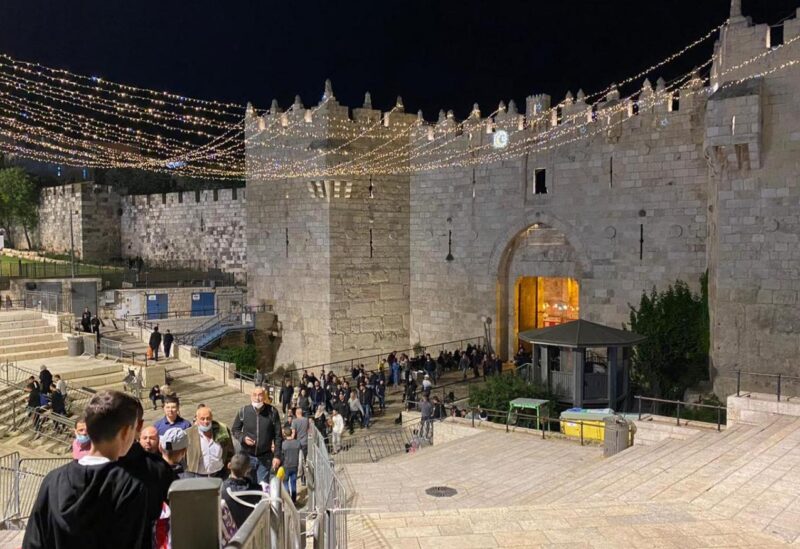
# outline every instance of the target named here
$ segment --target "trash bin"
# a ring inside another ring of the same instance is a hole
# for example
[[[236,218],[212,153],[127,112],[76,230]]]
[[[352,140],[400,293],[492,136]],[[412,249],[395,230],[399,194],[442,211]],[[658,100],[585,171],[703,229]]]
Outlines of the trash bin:
[[[626,449],[630,446],[631,438],[630,433],[631,429],[631,425],[627,419],[617,415],[604,418],[605,429],[604,444],[604,457],[609,457]]]
[[[82,337],[78,336],[70,336],[67,338],[68,350],[68,356],[73,357],[81,356],[84,351],[84,342]]]

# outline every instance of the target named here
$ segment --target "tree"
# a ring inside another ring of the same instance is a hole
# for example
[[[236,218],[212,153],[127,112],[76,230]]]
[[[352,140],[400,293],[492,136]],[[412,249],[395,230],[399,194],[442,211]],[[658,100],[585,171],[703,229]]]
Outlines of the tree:
[[[709,327],[707,281],[707,274],[701,277],[701,295],[693,294],[687,284],[679,280],[662,292],[657,292],[654,287],[650,294],[643,293],[638,308],[631,306],[630,327],[633,331],[648,338],[636,346],[632,359],[632,380],[640,392],[658,397],[681,400],[686,389],[708,378]]]
[[[38,223],[39,188],[35,181],[21,168],[12,168],[0,169],[0,220],[8,236],[12,225],[19,224],[23,229],[29,250],[32,247],[30,233]]]

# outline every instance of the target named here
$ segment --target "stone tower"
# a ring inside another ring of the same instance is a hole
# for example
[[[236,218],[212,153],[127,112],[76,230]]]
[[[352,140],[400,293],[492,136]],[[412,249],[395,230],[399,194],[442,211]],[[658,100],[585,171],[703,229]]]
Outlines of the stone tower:
[[[384,155],[395,154],[416,123],[416,116],[404,113],[401,102],[387,114],[373,108],[368,93],[363,107],[350,111],[336,100],[330,81],[326,81],[323,97],[315,108],[305,108],[299,99],[284,113],[276,105],[261,117],[250,109],[247,116],[248,262],[250,300],[272,304],[283,329],[276,364],[314,365],[409,347],[409,194],[408,175],[369,175],[365,165],[351,162],[358,152],[385,144],[381,150]],[[379,155],[373,155],[373,162],[380,163]],[[330,175],[340,169],[342,176]]]

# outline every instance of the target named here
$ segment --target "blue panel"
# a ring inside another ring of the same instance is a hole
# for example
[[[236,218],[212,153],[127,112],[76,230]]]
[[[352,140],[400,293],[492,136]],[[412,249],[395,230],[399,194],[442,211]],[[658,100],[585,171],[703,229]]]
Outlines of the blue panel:
[[[148,320],[156,320],[166,318],[168,311],[168,294],[150,294],[146,296],[147,306],[147,316]]]
[[[214,314],[214,310],[215,294],[212,292],[198,292],[192,294],[191,307],[191,316],[209,316]]]

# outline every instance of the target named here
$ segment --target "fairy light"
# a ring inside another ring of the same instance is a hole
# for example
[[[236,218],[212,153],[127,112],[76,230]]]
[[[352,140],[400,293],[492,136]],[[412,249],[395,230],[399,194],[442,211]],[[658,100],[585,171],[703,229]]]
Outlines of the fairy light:
[[[245,175],[245,150],[255,159],[247,162],[247,177],[267,180],[316,177],[414,173],[440,169],[474,167],[560,147],[601,134],[631,118],[630,105],[637,101],[643,111],[670,104],[676,90],[682,85],[681,97],[710,93],[714,89],[693,90],[698,81],[693,71],[656,90],[640,90],[615,103],[593,101],[667,64],[716,35],[726,22],[659,62],[603,90],[571,100],[570,95],[556,105],[524,115],[506,117],[504,104],[484,119],[477,111],[459,123],[449,115],[433,126],[421,120],[386,123],[401,107],[400,102],[387,112],[354,120],[326,107],[335,98],[327,90],[317,107],[307,108],[297,101],[282,113],[274,106],[261,116],[254,107],[197,99],[115,83],[0,56],[0,133],[14,142],[0,141],[0,150],[44,161],[95,167],[131,167],[187,176],[242,179]],[[800,39],[800,35],[710,77],[715,80],[785,49]],[[800,60],[787,60],[777,66],[731,81],[737,83],[794,67]],[[495,132],[506,132],[508,140],[504,148],[493,148]],[[310,149],[308,144],[323,139],[324,147]],[[551,120],[557,111],[560,119]]]

